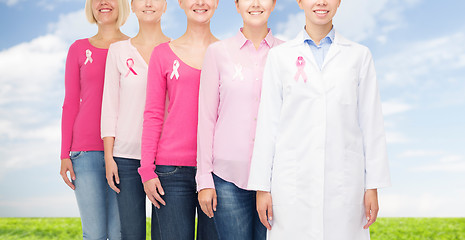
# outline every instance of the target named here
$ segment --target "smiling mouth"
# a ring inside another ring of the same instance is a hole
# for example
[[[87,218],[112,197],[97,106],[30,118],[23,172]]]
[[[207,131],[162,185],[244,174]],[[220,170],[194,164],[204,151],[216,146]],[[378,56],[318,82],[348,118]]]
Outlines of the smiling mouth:
[[[199,10],[194,10],[195,13],[204,13],[208,11],[209,10],[203,9]]]
[[[248,13],[251,15],[258,15],[263,14],[263,11],[252,11]]]
[[[141,12],[144,12],[142,13],[151,14],[156,12],[152,10],[146,10]]]
[[[113,11],[110,9],[100,9],[99,12],[103,13],[107,13]]]
[[[313,11],[317,14],[326,14],[330,12],[326,10],[315,10],[317,11]]]

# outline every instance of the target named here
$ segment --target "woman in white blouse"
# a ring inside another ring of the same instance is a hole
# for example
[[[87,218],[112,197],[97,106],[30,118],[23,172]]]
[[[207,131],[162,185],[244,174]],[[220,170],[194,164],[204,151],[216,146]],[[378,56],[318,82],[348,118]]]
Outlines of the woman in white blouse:
[[[104,143],[104,147],[107,181],[111,188],[118,193],[117,198],[120,215],[122,239],[145,239],[146,213],[145,209],[146,197],[140,176],[137,171],[140,166],[141,152],[141,139],[146,90],[148,63],[154,47],[170,39],[163,34],[160,22],[162,15],[166,10],[167,5],[166,0],[131,0],[131,7],[139,22],[139,33],[133,38],[112,44],[109,49],[106,66],[101,122],[101,133]],[[152,239],[159,239],[159,235],[156,229],[157,224],[152,223]],[[151,220],[156,222],[156,218]]]

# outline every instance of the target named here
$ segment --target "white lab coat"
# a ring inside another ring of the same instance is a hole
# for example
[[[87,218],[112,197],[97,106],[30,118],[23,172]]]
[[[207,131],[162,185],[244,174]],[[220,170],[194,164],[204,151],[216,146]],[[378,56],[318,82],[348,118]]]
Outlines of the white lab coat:
[[[350,41],[336,32],[334,40],[326,56],[321,71],[315,61],[311,49],[304,42],[303,31],[294,39],[270,50],[264,72],[261,101],[259,111],[255,142],[248,188],[256,190],[271,191],[273,206],[272,230],[268,232],[267,239],[276,240],[290,239],[341,240],[362,240],[369,239],[369,231],[362,228],[367,222],[364,211],[364,190],[390,186],[390,178],[381,105],[374,66],[369,48]],[[305,62],[304,71],[307,78],[306,83],[300,73],[296,82],[295,77],[299,73],[296,61],[302,56]]]

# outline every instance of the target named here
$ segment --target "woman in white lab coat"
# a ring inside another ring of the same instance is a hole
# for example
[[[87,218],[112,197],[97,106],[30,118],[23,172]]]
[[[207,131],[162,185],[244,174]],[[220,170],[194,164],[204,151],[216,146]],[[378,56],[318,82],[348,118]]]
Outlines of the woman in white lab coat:
[[[262,222],[268,229],[267,239],[307,239],[362,240],[369,239],[369,227],[376,219],[378,211],[377,189],[389,186],[390,182],[385,138],[380,99],[374,66],[370,51],[366,47],[346,39],[333,29],[332,21],[341,0],[296,0],[306,14],[306,26],[296,38],[270,50],[265,67],[254,149],[248,188],[259,191],[257,195],[257,209]]]

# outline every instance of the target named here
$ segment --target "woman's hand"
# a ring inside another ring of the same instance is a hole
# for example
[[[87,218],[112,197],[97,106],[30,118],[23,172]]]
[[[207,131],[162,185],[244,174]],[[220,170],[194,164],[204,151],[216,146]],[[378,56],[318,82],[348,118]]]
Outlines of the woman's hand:
[[[365,211],[366,217],[368,221],[366,225],[362,228],[367,229],[376,221],[379,209],[377,193],[377,189],[369,189],[365,192],[364,199],[365,207]]]
[[[257,209],[258,214],[261,222],[268,230],[271,230],[271,224],[268,222],[272,220],[273,215],[272,204],[272,200],[271,193],[269,192],[261,191],[257,191],[256,199]]]
[[[111,157],[105,157],[105,162],[106,176],[107,182],[111,189],[113,189],[116,193],[120,193],[120,189],[116,187],[116,184],[119,184],[120,182],[119,176],[118,173],[118,168],[116,163],[113,158],[113,157],[109,156]]]
[[[198,196],[199,204],[203,212],[211,219],[214,215],[214,211],[216,211],[217,203],[217,199],[216,190],[212,188],[205,188],[207,189],[202,189],[198,194]]]
[[[164,195],[164,191],[161,185],[159,178],[153,178],[143,183],[145,192],[150,201],[159,209],[160,209],[160,203],[164,205],[166,205],[165,201],[162,199],[160,195]]]
[[[71,189],[75,190],[75,187],[71,181],[68,177],[67,173],[68,171],[70,172],[70,176],[72,180],[75,180],[76,178],[73,168],[72,162],[70,158],[66,158],[61,160],[61,167],[60,174],[62,177],[64,181]]]

